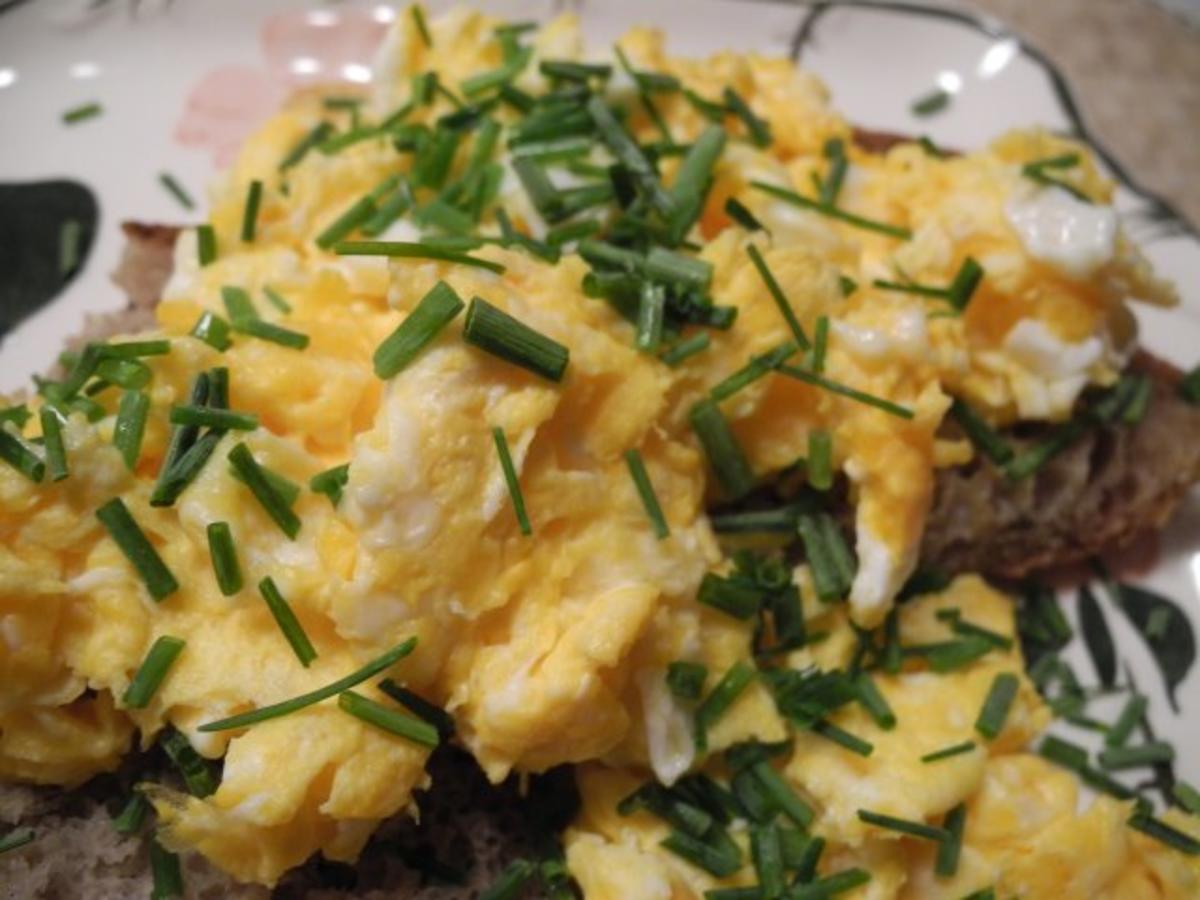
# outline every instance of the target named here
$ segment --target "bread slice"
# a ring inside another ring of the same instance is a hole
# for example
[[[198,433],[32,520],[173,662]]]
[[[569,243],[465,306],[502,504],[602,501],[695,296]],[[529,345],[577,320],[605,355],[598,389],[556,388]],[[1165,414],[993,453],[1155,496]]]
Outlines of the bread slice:
[[[1000,577],[1020,577],[1035,569],[1075,561],[1162,526],[1200,474],[1200,409],[1183,402],[1177,390],[1180,372],[1146,354],[1139,354],[1131,368],[1151,377],[1155,389],[1148,412],[1140,424],[1096,427],[1030,478],[1014,483],[986,459],[938,473],[933,507],[923,544],[922,562],[949,571],[977,571]],[[445,745],[429,761],[435,790],[418,796],[419,823],[400,815],[380,826],[355,866],[326,862],[318,856],[288,874],[274,891],[236,883],[194,853],[183,862],[189,898],[410,898],[453,900],[476,897],[514,858],[543,856],[547,839],[570,820],[576,799],[569,766],[532,780],[529,794],[522,796],[514,779],[492,787],[468,753]],[[177,781],[168,764],[153,753],[134,757],[117,774],[100,776],[78,791],[0,784],[0,828],[33,827],[39,835],[33,844],[0,858],[0,900],[31,898],[114,900],[149,895],[148,835],[122,836],[112,828],[112,817],[137,780]],[[125,311],[92,318],[72,345],[146,327],[171,272],[177,226],[125,223],[126,247],[113,279],[131,299]],[[1020,428],[1006,435],[1018,448],[1036,441],[1044,427]],[[879,151],[901,139],[897,136],[872,134],[861,139]],[[437,872],[463,872],[462,884],[439,880]]]

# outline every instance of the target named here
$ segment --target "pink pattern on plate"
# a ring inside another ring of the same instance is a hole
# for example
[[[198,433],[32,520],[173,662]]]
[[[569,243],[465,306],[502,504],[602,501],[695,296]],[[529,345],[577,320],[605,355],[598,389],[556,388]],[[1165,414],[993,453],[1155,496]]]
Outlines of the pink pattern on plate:
[[[258,35],[265,65],[228,65],[211,70],[192,87],[173,137],[182,145],[210,151],[215,166],[224,167],[232,162],[245,139],[297,88],[322,83],[364,84],[370,80],[371,62],[394,14],[387,7],[348,7],[279,13],[265,20]]]

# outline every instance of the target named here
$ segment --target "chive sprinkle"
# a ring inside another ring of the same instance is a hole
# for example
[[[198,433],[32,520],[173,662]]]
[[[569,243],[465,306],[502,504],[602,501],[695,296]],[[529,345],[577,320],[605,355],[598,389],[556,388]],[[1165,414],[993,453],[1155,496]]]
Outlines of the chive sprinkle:
[[[629,170],[654,208],[661,214],[668,217],[673,213],[675,205],[673,198],[662,187],[652,165],[637,142],[633,139],[613,114],[601,96],[594,96],[586,103],[586,110],[601,138],[619,162]]]
[[[262,194],[263,184],[261,180],[256,179],[251,181],[248,187],[243,212],[241,227],[241,240],[247,243],[254,242],[256,235],[257,223]]]
[[[777,533],[790,534],[796,530],[801,510],[798,506],[785,506],[777,508],[712,514],[710,517],[714,532],[728,534],[751,533]]]
[[[161,684],[167,673],[185,646],[185,640],[163,634],[156,639],[123,695],[122,700],[125,707],[133,709],[145,709]]]
[[[1017,676],[1009,671],[995,676],[975,724],[975,730],[989,740],[995,739],[1002,730],[1017,694],[1019,683]]]
[[[333,126],[328,122],[322,121],[302,137],[288,152],[281,161],[278,167],[280,171],[284,171],[296,165],[316,146],[322,143],[333,131]]]
[[[179,584],[132,516],[121,498],[114,498],[97,509],[96,516],[141,577],[153,599],[158,602],[178,590]]]
[[[410,8],[413,21],[417,31],[421,39],[425,46],[431,48],[434,44],[430,33],[428,27],[422,7],[418,4],[413,4]]]
[[[308,335],[258,318],[245,318],[233,321],[232,327],[234,331],[297,350],[303,350],[308,346],[310,339]]]
[[[1003,466],[1013,458],[1014,452],[1011,446],[977,413],[961,399],[955,398],[949,413],[959,425],[973,445],[998,466]]]
[[[868,673],[860,670],[854,678],[854,687],[856,698],[863,707],[874,720],[878,726],[886,730],[894,728],[897,720],[895,715],[883,694]]]
[[[922,755],[920,758],[921,762],[926,764],[939,761],[950,758],[970,752],[975,749],[976,745],[974,741],[968,740]]]
[[[696,709],[694,720],[696,749],[702,751],[707,748],[707,734],[709,729],[724,715],[754,678],[755,670],[746,662],[738,661],[728,670]]]
[[[249,448],[243,443],[239,443],[226,455],[234,469],[272,519],[289,538],[294,539],[300,530],[301,523],[284,498],[269,480],[264,469],[255,459]]]
[[[664,322],[665,292],[661,285],[645,282],[640,290],[635,346],[640,350],[652,353],[657,351],[661,342]]]
[[[874,747],[871,743],[841,728],[828,720],[818,720],[811,728],[812,732],[860,756],[868,757],[873,753]]]
[[[874,231],[897,239],[910,240],[913,232],[906,228],[868,219],[798,194],[792,191],[762,181],[751,181],[751,186],[794,205],[844,222],[860,229]]]
[[[217,256],[217,243],[214,228],[209,224],[203,224],[196,227],[198,260],[200,266],[204,267],[214,262]]]
[[[704,449],[714,473],[724,489],[733,499],[741,498],[754,487],[754,476],[749,464],[727,421],[714,401],[706,397],[695,404],[689,414],[690,423]]]
[[[802,349],[808,349],[810,345],[809,341],[784,292],[767,265],[758,248],[753,244],[747,244],[747,253],[792,332],[796,342]]]
[[[1178,779],[1172,789],[1173,796],[1176,802],[1192,815],[1200,816],[1200,791],[1188,783]]]
[[[824,371],[828,341],[829,319],[827,315],[822,314],[817,318],[814,328],[813,343],[808,355],[808,367],[814,374],[821,375]]]
[[[192,198],[174,176],[166,172],[161,172],[159,176],[159,181],[163,186],[179,203],[183,207],[188,210],[194,209],[194,202]]]
[[[156,839],[151,839],[149,853],[153,884],[150,896],[152,900],[163,900],[184,896],[184,886],[180,861],[178,856],[162,847]]]
[[[140,831],[152,807],[143,795],[135,789],[130,795],[129,799],[119,814],[113,821],[113,828],[118,834],[127,835],[135,834]]]
[[[741,96],[730,87],[726,86],[723,92],[723,99],[726,106],[744,125],[751,140],[757,147],[766,147],[771,143],[772,137],[770,128],[768,123],[757,116]]]
[[[80,260],[80,246],[82,238],[82,225],[77,219],[68,219],[60,226],[58,247],[59,251],[59,274],[64,279],[71,275],[78,267]]]
[[[941,843],[937,853],[935,865],[935,872],[941,877],[951,877],[957,872],[967,811],[966,803],[960,803],[947,812],[943,820],[942,829],[947,836]]]
[[[62,432],[62,420],[57,412],[49,407],[44,407],[40,410],[39,415],[44,440],[45,464],[51,481],[58,482],[68,477],[69,472]]]
[[[334,246],[334,252],[339,255],[354,256],[384,256],[392,258],[405,258],[430,259],[483,268],[501,275],[506,270],[502,264],[439,247],[427,242],[374,241],[342,241]]]
[[[424,297],[393,333],[380,344],[373,357],[376,376],[382,379],[391,378],[405,368],[463,308],[463,302],[450,286],[443,281],[439,281]]]
[[[455,724],[452,716],[445,711],[414,692],[391,679],[385,679],[377,685],[381,691],[389,697],[402,705],[421,719],[435,727],[439,736],[448,737],[455,732]]]
[[[733,373],[710,389],[710,397],[717,402],[721,402],[769,373],[797,351],[797,345],[789,340],[759,356],[752,357],[747,365]]]
[[[339,694],[338,705],[342,710],[368,723],[414,742],[430,748],[436,747],[439,742],[438,730],[431,724],[423,720],[386,707],[351,690]]]
[[[758,585],[741,578],[726,578],[710,572],[703,577],[697,593],[697,602],[721,611],[737,619],[746,620],[757,614],[762,604],[763,594]]]
[[[704,684],[707,679],[708,671],[707,667],[701,663],[684,661],[673,661],[668,664],[665,679],[671,694],[679,699],[691,701],[697,700],[702,696]]]
[[[1098,760],[1104,769],[1112,771],[1173,762],[1175,758],[1175,752],[1171,745],[1161,741],[1153,741],[1141,745],[1129,746],[1107,747],[1099,753]]]
[[[1166,823],[1162,820],[1145,813],[1135,813],[1128,822],[1130,827],[1170,847],[1190,856],[1200,856],[1200,841]]]
[[[62,114],[61,119],[64,124],[76,124],[98,116],[103,112],[103,108],[101,104],[97,102],[90,102],[67,110]]]
[[[202,799],[215,793],[218,788],[217,781],[208,764],[195,749],[185,735],[171,727],[164,734],[159,742],[162,748],[182,775],[188,790],[192,795]]]
[[[870,882],[871,874],[864,869],[852,868],[829,875],[810,883],[792,887],[787,895],[790,900],[822,900],[854,889]]]
[[[223,436],[222,432],[209,432],[198,439],[171,464],[165,464],[150,500],[151,506],[170,506],[186,488],[200,473]]]
[[[479,896],[479,900],[517,900],[522,894],[523,889],[536,873],[536,868],[533,863],[523,859],[517,859],[510,863],[495,881]]]
[[[569,351],[567,347],[531,328],[512,316],[479,297],[474,297],[469,305],[462,336],[467,342],[500,358],[554,382],[560,382],[569,362]]]
[[[761,896],[770,897],[777,897],[781,895],[786,885],[782,850],[778,825],[772,823],[762,825],[752,825],[750,834],[752,862],[757,875]]]
[[[297,617],[271,577],[267,576],[259,582],[258,588],[272,615],[301,664],[306,668],[316,659],[317,654]]]
[[[940,88],[936,89],[914,100],[910,107],[911,112],[917,117],[928,117],[944,110],[949,104],[952,98],[951,94]]]
[[[764,759],[754,763],[750,770],[778,809],[801,828],[807,828],[816,816],[813,809],[801,799],[782,775],[771,766],[770,762]]]
[[[742,202],[731,196],[725,202],[724,210],[731,219],[746,230],[752,232],[766,229],[765,227]]]
[[[283,716],[337,695],[377,675],[410,654],[417,645],[417,639],[413,637],[396,646],[349,675],[321,688],[294,698],[224,719],[200,725],[198,730],[202,732],[213,732],[238,729]]]
[[[345,486],[348,482],[349,474],[349,464],[347,463],[329,469],[312,476],[309,483],[310,488],[313,492],[323,494],[328,497],[335,509],[340,501]]]
[[[503,474],[521,533],[527,537],[533,533],[526,509],[518,478],[509,449],[507,439],[502,428],[497,426],[492,429],[493,438],[500,461]]]
[[[876,827],[894,831],[914,837],[918,837],[937,842],[943,843],[951,839],[951,834],[947,829],[928,825],[924,823],[907,820],[863,809],[859,809],[856,814],[860,821]]]
[[[677,366],[690,357],[702,352],[709,347],[711,339],[707,331],[700,331],[672,345],[661,352],[659,358],[665,364],[672,367]]]
[[[219,316],[209,311],[205,311],[197,321],[190,332],[191,335],[208,344],[217,350],[222,352],[230,347],[232,342],[229,337],[230,328],[229,323]]]
[[[780,365],[778,371],[796,379],[875,408],[894,416],[905,419],[913,419],[915,414],[911,409],[882,398],[858,390],[801,368],[789,365]]]
[[[227,522],[220,521],[211,523],[207,527],[207,537],[212,565],[218,586],[224,596],[231,596],[239,592],[243,585],[243,578],[230,528]]]
[[[0,855],[15,850],[32,842],[35,838],[35,833],[32,829],[14,830],[0,838]]]
[[[323,230],[317,237],[315,241],[316,245],[323,250],[327,250],[333,247],[358,228],[377,212],[373,199],[369,194],[357,200]]]
[[[824,491],[831,489],[833,482],[832,449],[832,435],[827,429],[814,429],[808,435],[808,454],[806,462],[806,471],[808,482],[815,490]]]
[[[1049,735],[1044,738],[1037,751],[1042,757],[1065,768],[1078,772],[1086,768],[1088,764],[1088,753],[1086,749],[1072,742],[1057,737],[1053,735]]]
[[[45,464],[19,437],[0,426],[0,457],[13,468],[30,480],[36,483],[41,481],[45,474]]]
[[[844,571],[840,563],[841,549],[832,544],[842,540],[835,523],[829,520],[832,528],[823,521],[821,515],[803,514],[798,517],[796,528],[804,546],[805,556],[810,568],[815,590],[820,600],[827,603],[840,600],[850,588],[854,573]]]
[[[635,447],[625,451],[624,457],[645,511],[652,524],[655,535],[660,540],[669,536],[669,528],[640,453]]]
[[[222,430],[232,430],[253,431],[260,425],[256,414],[204,406],[186,405],[182,406],[176,405],[171,408],[168,419],[173,425],[204,427]]]

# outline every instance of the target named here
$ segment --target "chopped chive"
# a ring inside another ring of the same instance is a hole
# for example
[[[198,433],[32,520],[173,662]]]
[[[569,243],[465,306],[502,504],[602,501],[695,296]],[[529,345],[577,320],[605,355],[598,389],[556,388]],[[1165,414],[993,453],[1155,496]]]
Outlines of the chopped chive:
[[[682,340],[665,349],[660,355],[661,361],[670,366],[675,367],[687,359],[707,349],[710,344],[710,335],[704,331],[700,331],[690,337]]]
[[[931,670],[942,674],[962,668],[976,661],[996,649],[994,642],[986,638],[978,636],[970,636],[957,640],[949,641],[933,645],[925,655]]]
[[[829,322],[829,317],[823,314],[817,318],[814,328],[813,344],[809,354],[810,361],[808,367],[815,375],[821,375],[824,371],[828,340]]]
[[[695,837],[676,828],[661,842],[661,846],[691,863],[717,877],[725,877],[737,871],[742,865],[741,852],[737,845],[731,842],[716,845]]]
[[[19,829],[8,833],[0,838],[0,855],[12,851],[29,844],[35,839],[35,832],[31,829]]]
[[[1072,419],[1055,427],[1048,436],[1038,443],[1016,455],[1005,467],[1005,473],[1010,480],[1017,481],[1033,475],[1053,458],[1075,442],[1086,430],[1089,425],[1082,419]]]
[[[412,18],[418,33],[422,41],[427,48],[433,48],[433,40],[428,28],[423,9],[419,4],[413,4],[410,8]]]
[[[267,285],[263,287],[263,292],[269,302],[282,313],[289,314],[293,311],[292,307],[283,296],[270,286]]]
[[[1052,735],[1047,735],[1043,740],[1038,748],[1039,755],[1048,760],[1073,771],[1080,772],[1088,767],[1088,753],[1086,749],[1074,743]]]
[[[747,244],[747,253],[792,332],[796,342],[802,349],[808,349],[810,345],[809,341],[784,292],[767,265],[758,248],[753,244]]]
[[[843,141],[839,138],[832,138],[827,140],[823,149],[823,153],[830,163],[828,171],[820,186],[820,201],[824,204],[830,206],[835,205],[842,188],[848,166],[848,162]]]
[[[324,141],[333,131],[333,126],[328,122],[322,121],[302,137],[289,151],[281,161],[278,167],[281,172],[298,164],[307,154],[310,150]]]
[[[713,274],[713,266],[704,260],[659,247],[653,247],[647,254],[644,261],[644,268],[647,275],[659,281],[704,290],[709,287]]]
[[[501,275],[506,268],[501,264],[438,247],[428,243],[416,242],[382,241],[342,241],[334,246],[334,252],[339,255],[358,256],[384,256],[394,258],[432,259],[483,268]]]
[[[222,432],[209,432],[199,438],[170,465],[164,465],[151,498],[151,506],[171,506],[185,488],[195,480],[223,436]]]
[[[1158,841],[1189,856],[1200,856],[1200,841],[1166,823],[1160,819],[1144,813],[1135,813],[1128,822],[1129,826]]]
[[[217,245],[215,232],[212,226],[207,223],[196,227],[199,266],[204,267],[214,262],[217,256]]]
[[[871,879],[871,874],[864,869],[852,868],[829,875],[807,884],[799,885],[790,889],[787,900],[822,900],[867,884]]]
[[[294,698],[224,719],[200,725],[198,730],[202,732],[213,732],[238,729],[283,716],[337,695],[377,675],[410,654],[417,644],[417,639],[413,637],[406,640],[347,676],[321,688]]]
[[[715,474],[727,493],[735,499],[745,495],[754,485],[754,477],[747,460],[726,420],[714,401],[706,398],[696,403],[689,414],[691,424],[704,449]]]
[[[746,206],[734,197],[730,196],[726,201],[724,209],[727,215],[735,222],[748,231],[753,231],[765,230],[765,226],[760,222]]]
[[[895,715],[887,701],[869,674],[864,671],[859,671],[854,679],[854,687],[857,700],[874,720],[878,726],[886,730],[893,729],[897,721]]]
[[[832,435],[827,429],[815,429],[809,432],[808,443],[808,454],[806,462],[806,471],[808,483],[816,490],[821,491],[829,490],[833,483],[832,448]]]
[[[940,843],[944,843],[952,839],[952,833],[946,828],[931,826],[924,823],[907,820],[863,809],[858,809],[857,814],[858,819],[864,823],[910,836],[922,838]]]
[[[509,314],[476,296],[469,305],[462,337],[469,343],[498,357],[554,382],[561,382],[569,360],[569,348],[531,328]]]
[[[670,191],[676,206],[668,224],[668,233],[672,243],[682,241],[700,215],[712,176],[712,171],[724,149],[726,138],[725,130],[714,124],[701,133],[683,158]]]
[[[178,465],[183,457],[197,441],[199,429],[186,427],[173,427],[163,461],[150,501],[151,506],[169,505],[174,500],[167,487],[170,474]],[[204,404],[208,399],[210,382],[209,373],[201,372],[197,376],[193,384],[189,401],[194,405]]]
[[[744,533],[792,533],[796,530],[801,509],[795,506],[787,506],[771,509],[743,511],[713,514],[710,517],[714,532],[731,534]]]
[[[737,619],[746,620],[758,613],[764,596],[761,588],[756,584],[741,578],[726,578],[711,572],[704,575],[697,593],[697,602],[719,610]]]
[[[296,350],[303,350],[308,346],[310,339],[308,335],[258,318],[248,318],[233,321],[232,330]]]
[[[1175,758],[1175,752],[1171,745],[1161,741],[1154,741],[1134,746],[1117,746],[1107,747],[1098,754],[1099,763],[1104,769],[1112,771],[1173,762]]]
[[[386,707],[350,689],[338,695],[338,705],[342,710],[370,724],[424,746],[432,748],[439,744],[439,732],[431,723]]]
[[[261,180],[255,179],[250,182],[247,191],[241,226],[241,241],[249,243],[255,240],[258,216],[261,200],[263,185]]]
[[[306,669],[312,661],[316,659],[317,654],[298,619],[271,577],[266,576],[258,584],[259,590],[277,624],[297,657]]]
[[[18,430],[23,428],[32,416],[26,405],[23,403],[8,407],[0,410],[0,423],[8,422],[12,422]]]
[[[377,210],[372,196],[366,195],[357,200],[323,230],[317,237],[315,242],[318,247],[324,250],[329,250],[366,222],[370,218],[376,214]]]
[[[975,749],[976,745],[974,741],[968,740],[925,754],[920,757],[921,762],[926,764],[939,761],[950,758],[970,752]]]
[[[724,715],[754,678],[755,670],[745,662],[739,661],[731,666],[696,709],[694,720],[696,748],[701,751],[707,748],[707,734],[709,729]]]
[[[184,885],[179,857],[161,846],[156,838],[150,841],[149,855],[152,873],[152,885],[150,900],[165,900],[184,896]]]
[[[594,79],[602,79],[607,80],[612,75],[612,66],[607,64],[582,63],[568,60],[542,60],[539,64],[539,71],[550,79],[584,82]]]
[[[841,209],[823,204],[816,200],[802,196],[792,191],[760,181],[751,181],[751,186],[794,205],[844,222],[858,228],[877,232],[897,239],[910,240],[913,232],[906,228],[872,220],[853,214]]]
[[[224,319],[209,311],[205,311],[200,317],[189,333],[219,351],[227,350],[231,345],[229,334],[230,329],[229,325]]]
[[[671,196],[661,186],[656,172],[638,144],[616,118],[602,97],[594,96],[586,103],[586,110],[600,137],[620,163],[631,173],[652,206],[661,214],[668,217],[673,213],[675,204]]]
[[[1192,815],[1200,816],[1200,791],[1188,783],[1178,779],[1171,790],[1177,803]]]
[[[823,521],[822,516],[807,513],[798,516],[796,528],[804,547],[806,559],[810,567],[815,589],[820,600],[827,603],[840,600],[848,590],[853,578],[853,573],[845,564],[843,551],[845,544],[831,518],[828,525]]]
[[[135,834],[140,831],[151,808],[149,802],[136,788],[130,795],[129,799],[118,815],[113,819],[113,828],[118,834],[127,835]]]
[[[126,708],[137,709],[145,709],[158,689],[169,670],[185,646],[185,640],[166,635],[158,637],[138,669],[123,695],[122,702]]]
[[[813,809],[804,802],[791,786],[771,765],[768,760],[760,760],[751,766],[751,771],[777,808],[801,828],[807,828],[812,822],[815,816]]]
[[[62,113],[61,119],[64,124],[75,124],[98,116],[103,112],[103,108],[101,104],[97,102],[91,102],[75,107],[71,108]]]
[[[668,688],[672,694],[679,699],[692,701],[697,700],[701,697],[708,672],[707,667],[701,663],[682,661],[674,661],[668,664],[665,678]]]
[[[173,728],[167,730],[159,742],[162,748],[183,777],[189,793],[201,799],[212,795],[218,788],[217,781],[207,763],[199,754],[183,734]]]
[[[523,859],[517,859],[510,863],[492,884],[479,896],[479,900],[518,900],[526,886],[534,876],[536,872],[536,868],[533,863]]]
[[[206,406],[176,406],[171,407],[168,420],[174,425],[204,427],[222,430],[233,430],[252,431],[259,427],[258,415],[251,413],[246,413]]]
[[[841,728],[828,720],[818,720],[811,728],[812,732],[860,756],[868,757],[873,753],[874,747],[871,743]]]
[[[944,110],[949,104],[952,98],[951,94],[941,88],[937,88],[913,101],[910,107],[912,114],[919,117],[928,117]]]
[[[987,456],[996,465],[1003,466],[1013,458],[1014,452],[1011,446],[981,417],[961,399],[955,398],[951,407],[950,413],[974,446]]]
[[[942,841],[937,853],[934,872],[943,877],[952,877],[957,872],[967,811],[966,803],[959,803],[947,812],[943,820],[942,829],[948,836]]]
[[[637,449],[631,448],[625,452],[624,456],[630,473],[647,515],[651,521],[656,537],[661,540],[669,536],[669,528],[640,453]]]
[[[984,271],[978,262],[972,257],[966,257],[963,262],[946,292],[947,298],[953,307],[960,312],[965,310],[984,275]]]
[[[228,523],[221,521],[210,523],[207,527],[207,537],[212,565],[218,586],[224,596],[232,596],[240,591],[243,585],[243,579],[234,543]]]
[[[30,480],[36,483],[41,481],[45,474],[45,463],[18,437],[0,426],[0,457],[13,468]]]
[[[638,349],[652,353],[657,351],[661,342],[664,320],[665,292],[661,285],[648,282],[642,285],[638,310],[637,328],[635,344]]]
[[[450,286],[443,281],[439,281],[421,300],[414,309],[389,337],[380,344],[373,357],[376,376],[382,379],[391,378],[405,368],[428,343],[457,315],[464,305],[462,301]]]
[[[301,523],[284,498],[269,480],[263,467],[258,463],[245,443],[238,443],[226,456],[241,479],[251,491],[270,517],[289,538],[294,539],[300,530]]]
[[[62,432],[62,420],[57,412],[49,407],[43,407],[40,411],[39,415],[44,441],[45,465],[51,481],[58,482],[68,477],[69,472]]]
[[[58,267],[59,275],[64,279],[70,276],[78,267],[80,260],[80,247],[82,239],[83,228],[82,223],[75,219],[68,219],[60,225],[58,247]]]
[[[507,439],[502,428],[497,426],[492,429],[493,438],[500,461],[504,477],[521,533],[526,536],[532,535],[532,529],[526,510],[518,478],[509,449]]]
[[[159,173],[159,181],[163,186],[179,203],[183,207],[188,210],[194,209],[194,202],[192,198],[174,176],[166,172]]]
[[[752,141],[757,147],[765,147],[769,145],[772,139],[771,131],[768,123],[756,115],[742,97],[730,87],[726,86],[723,92],[723,99],[727,108],[738,118],[743,122]]]
[[[777,825],[771,823],[763,825],[753,825],[750,832],[751,858],[758,880],[761,897],[779,897],[786,885],[779,830]]]
[[[115,385],[130,390],[138,390],[146,386],[152,380],[152,373],[148,366],[136,359],[108,358],[102,358],[96,365],[95,376],[111,385]]]
[[[798,367],[782,364],[777,370],[796,379],[875,408],[894,416],[905,419],[913,419],[915,414],[911,409],[882,398],[866,393]]]
[[[744,366],[711,388],[709,394],[713,401],[721,402],[769,373],[797,351],[797,345],[789,340],[759,356],[754,357]]]
[[[995,676],[975,724],[975,730],[989,740],[995,739],[1003,728],[1017,694],[1019,683],[1017,676],[1009,671]]]
[[[455,732],[455,724],[452,716],[439,707],[391,679],[384,679],[378,686],[383,693],[435,728],[439,736],[448,737]]]
[[[349,474],[349,463],[330,468],[311,477],[309,484],[310,488],[313,492],[326,495],[335,508],[339,503],[345,486],[348,482]]]
[[[96,516],[141,577],[153,599],[158,602],[178,590],[179,584],[132,516],[121,498],[114,498],[97,509]]]

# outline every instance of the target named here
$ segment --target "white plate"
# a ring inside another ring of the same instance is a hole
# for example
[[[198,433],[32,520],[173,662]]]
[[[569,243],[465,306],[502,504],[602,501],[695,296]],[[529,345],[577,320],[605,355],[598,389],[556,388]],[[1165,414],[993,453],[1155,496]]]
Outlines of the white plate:
[[[83,312],[119,308],[124,300],[108,281],[123,242],[117,224],[124,219],[176,222],[188,218],[156,181],[159,171],[172,172],[202,201],[203,186],[214,173],[214,160],[188,107],[215,97],[195,88],[216,71],[234,66],[241,90],[217,99],[231,104],[221,118],[247,128],[293,83],[368,76],[372,38],[395,13],[386,6],[347,4],[306,9],[278,0],[248,4],[234,0],[144,0],[139,4],[110,0],[91,10],[92,0],[42,0],[0,15],[0,118],[7,136],[0,146],[0,179],[11,181],[70,176],[89,185],[100,200],[100,235],[82,272],[55,301],[17,327],[0,346],[0,391],[17,389],[80,327]],[[891,2],[793,4],[777,0],[607,0],[593,3],[479,2],[478,6],[515,19],[546,18],[566,7],[579,11],[593,45],[605,45],[633,24],[652,24],[666,29],[675,54],[702,54],[726,48],[793,55],[828,81],[840,109],[861,125],[907,133],[925,133],[946,147],[975,148],[1006,129],[1035,123],[1090,139],[1064,81],[1048,62],[1000,24],[952,9]],[[1195,363],[1200,340],[1200,238],[1165,202],[1139,189],[1095,140],[1091,142],[1121,185],[1117,201],[1129,228],[1161,273],[1180,285],[1183,308],[1167,312],[1138,308],[1146,347],[1184,367]],[[1124,614],[1100,595],[1122,659],[1151,701],[1150,723],[1158,735],[1185,749],[1200,741],[1200,667],[1194,667],[1178,692],[1180,712],[1171,711],[1151,654]],[[1159,561],[1142,583],[1179,603],[1193,621],[1200,621],[1200,506],[1194,494],[1164,536]],[[924,120],[910,113],[910,103],[938,85],[955,91],[947,110]],[[104,102],[104,115],[68,129],[60,123],[60,112],[92,99]],[[1081,640],[1065,654],[1085,684],[1097,680]],[[1094,703],[1088,713],[1110,722],[1124,701],[1116,696]],[[1190,754],[1178,762],[1179,775],[1200,783],[1200,757]],[[1095,736],[1076,731],[1071,737],[1088,741]],[[1063,603],[1073,622],[1075,603]]]

